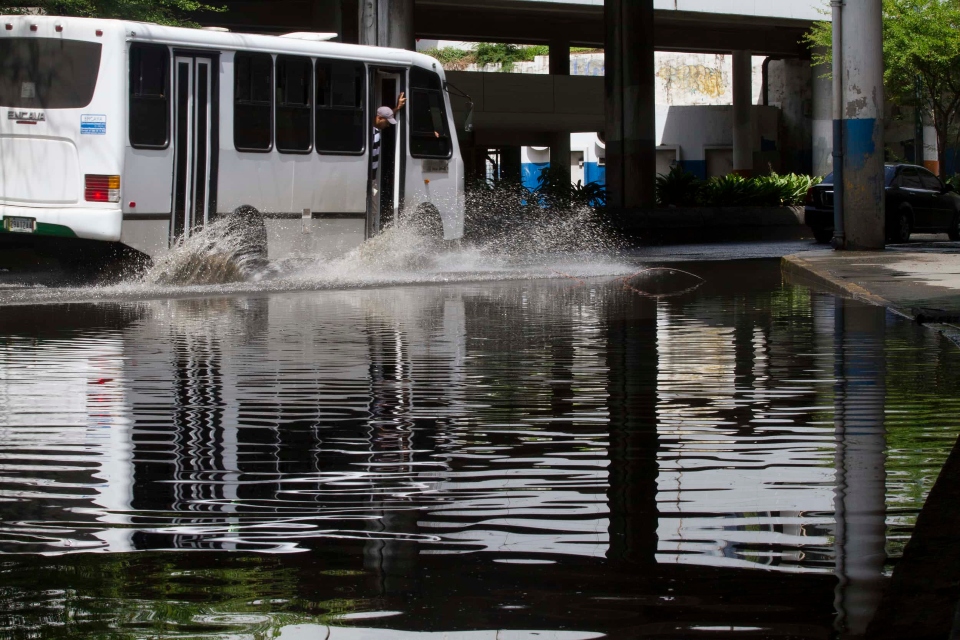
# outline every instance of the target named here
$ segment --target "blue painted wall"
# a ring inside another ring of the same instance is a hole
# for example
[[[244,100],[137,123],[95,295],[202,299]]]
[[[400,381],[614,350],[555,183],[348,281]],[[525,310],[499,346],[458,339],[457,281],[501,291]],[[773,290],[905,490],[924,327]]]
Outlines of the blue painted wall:
[[[606,171],[605,166],[601,166],[597,163],[593,162],[584,162],[584,184],[595,183],[605,186],[605,175]]]
[[[691,173],[700,179],[705,181],[707,170],[706,160],[681,160],[680,165],[684,171]]]
[[[549,163],[521,163],[521,181],[524,187],[532,191],[538,188],[540,174],[543,169],[549,167]]]
[[[550,167],[549,163],[523,163],[521,166],[521,179],[523,186],[531,190],[535,190],[539,185],[539,180],[540,172],[545,168]],[[586,162],[584,165],[584,184],[595,182],[605,186],[605,167],[595,162]]]

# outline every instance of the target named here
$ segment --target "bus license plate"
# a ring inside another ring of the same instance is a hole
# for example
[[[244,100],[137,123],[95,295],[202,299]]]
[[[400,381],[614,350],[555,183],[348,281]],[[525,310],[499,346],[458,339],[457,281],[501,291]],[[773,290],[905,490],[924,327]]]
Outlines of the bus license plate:
[[[36,219],[25,217],[5,217],[4,220],[6,230],[10,232],[27,233],[34,233],[36,226]]]

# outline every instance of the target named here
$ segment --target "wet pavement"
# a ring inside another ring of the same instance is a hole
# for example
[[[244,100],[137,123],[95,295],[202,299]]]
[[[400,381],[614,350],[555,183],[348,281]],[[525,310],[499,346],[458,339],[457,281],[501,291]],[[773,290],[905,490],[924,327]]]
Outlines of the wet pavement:
[[[941,242],[934,236],[925,236],[920,239],[906,244],[888,246],[886,251],[866,252],[839,252],[824,248],[785,256],[783,264],[785,273],[790,277],[889,308],[910,318],[918,318],[922,321],[936,320],[939,313],[948,322],[957,323],[960,319],[960,242]]]
[[[654,257],[487,268],[463,267],[461,281],[442,283],[443,263],[430,272],[431,284],[355,279],[350,290],[195,289],[188,298],[166,298],[160,290],[74,291],[66,305],[25,298],[0,310],[0,457],[0,637],[557,638],[772,637],[827,638],[877,632],[877,613],[916,609],[913,586],[940,579],[939,601],[923,600],[926,618],[911,623],[915,637],[947,637],[957,603],[955,566],[902,561],[906,544],[943,550],[950,540],[928,522],[950,512],[950,494],[923,506],[960,433],[960,352],[950,342],[882,308],[783,281],[779,260],[788,244],[773,243],[749,261],[684,261],[648,271]],[[82,302],[91,292],[105,301]]]

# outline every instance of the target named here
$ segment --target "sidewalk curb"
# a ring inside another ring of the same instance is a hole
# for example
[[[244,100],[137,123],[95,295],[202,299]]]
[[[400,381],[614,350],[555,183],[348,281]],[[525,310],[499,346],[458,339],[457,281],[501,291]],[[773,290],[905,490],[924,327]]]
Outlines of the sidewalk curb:
[[[848,297],[871,304],[884,307],[901,316],[911,320],[915,320],[914,316],[909,310],[899,307],[890,301],[874,294],[858,284],[835,277],[828,271],[817,268],[798,254],[784,256],[781,261],[781,271],[803,282],[839,295]]]
[[[835,294],[852,298],[871,304],[884,307],[898,315],[939,333],[960,348],[960,326],[948,323],[918,323],[917,318],[911,309],[901,307],[882,297],[875,295],[856,283],[837,278],[824,269],[818,269],[798,254],[784,256],[781,261],[781,272],[803,284],[825,290]]]

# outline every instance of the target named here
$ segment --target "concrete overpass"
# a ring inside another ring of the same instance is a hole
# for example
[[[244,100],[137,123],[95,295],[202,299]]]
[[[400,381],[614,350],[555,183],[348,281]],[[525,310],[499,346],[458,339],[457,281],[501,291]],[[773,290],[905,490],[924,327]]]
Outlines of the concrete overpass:
[[[750,173],[753,161],[751,54],[800,59],[810,55],[801,38],[814,20],[823,19],[815,0],[760,2],[752,0],[275,0],[269,3],[254,0],[227,0],[228,13],[210,15],[209,22],[235,29],[278,32],[310,30],[339,32],[344,41],[375,45],[414,48],[416,38],[486,42],[549,43],[551,50],[550,75],[568,76],[570,46],[594,46],[606,50],[606,77],[603,84],[604,128],[607,145],[607,182],[614,207],[650,207],[654,201],[656,129],[654,97],[654,50],[734,54],[733,89],[733,169]],[[559,167],[569,165],[570,151],[569,135],[559,130],[549,142]],[[566,82],[551,82],[552,88],[578,90]],[[567,130],[598,128],[585,123]],[[542,120],[542,110],[527,115]],[[621,141],[627,141],[629,149],[621,149]],[[569,122],[569,116],[553,120]],[[588,121],[596,114],[583,114]],[[624,182],[623,176],[637,176]]]
[[[604,0],[390,0],[381,4],[400,5],[409,3],[411,7],[389,8],[387,12],[412,12],[412,26],[407,35],[418,38],[484,42],[541,43],[564,41],[573,46],[592,46],[603,48],[605,41]],[[813,21],[825,19],[816,2],[746,2],[735,0],[654,0],[654,48],[663,51],[726,53],[739,49],[749,50],[758,55],[806,57],[808,53],[799,40]],[[340,33],[345,42],[361,42],[358,17],[365,0],[227,0],[228,13],[204,15],[203,22],[245,31],[284,33],[309,27],[314,30]]]
[[[602,48],[606,42],[603,1],[599,0],[556,1],[536,0],[491,0],[485,3],[474,0],[416,0],[414,12],[416,37],[485,42],[543,43],[565,41],[574,46],[594,46]],[[771,11],[761,3],[707,2],[700,0],[655,0],[654,5],[654,49],[661,51],[727,53],[739,49],[752,50],[756,55],[793,56],[803,57],[808,55],[800,40],[814,20],[824,19],[822,15],[803,3],[771,3],[777,11]],[[750,12],[736,8],[737,4],[751,6]]]

